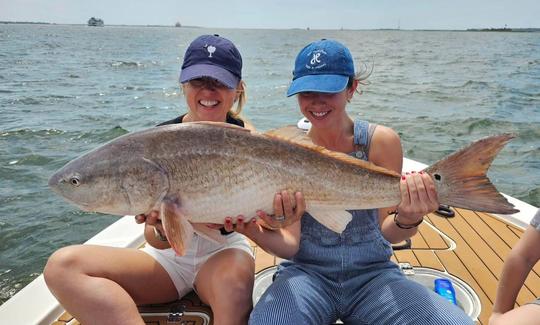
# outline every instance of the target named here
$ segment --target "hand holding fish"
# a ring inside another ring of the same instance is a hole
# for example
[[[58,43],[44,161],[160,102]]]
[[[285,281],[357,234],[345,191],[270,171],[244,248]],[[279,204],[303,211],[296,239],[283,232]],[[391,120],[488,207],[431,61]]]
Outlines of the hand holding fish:
[[[162,223],[159,217],[159,211],[156,210],[152,210],[149,214],[140,214],[135,216],[135,221],[139,224],[144,223],[149,226],[152,226],[157,229],[157,230],[161,235],[165,234]]]
[[[228,217],[225,219],[224,226],[225,230],[230,231],[234,230],[245,235],[251,227],[255,227],[251,223],[257,223],[257,229],[259,225],[267,229],[274,230],[280,228],[286,227],[298,221],[305,212],[305,201],[301,192],[296,192],[293,198],[287,190],[284,190],[274,196],[273,207],[273,214],[270,215],[261,210],[257,210],[257,216],[261,219],[258,223],[256,218],[254,218],[244,224],[244,216],[238,216],[234,227],[232,217]]]
[[[273,204],[274,210],[272,216],[263,211],[258,211],[257,214],[264,222],[262,225],[269,229],[274,229],[286,227],[298,221],[304,213],[306,208],[304,197],[301,192],[295,192],[293,198],[288,191],[284,190],[275,195]]]
[[[135,216],[136,223],[140,224],[145,223],[145,231],[144,229],[145,238],[149,244],[155,248],[162,249],[170,248],[167,237],[166,237],[164,228],[159,215],[159,211],[155,210],[151,210],[148,214],[139,214]]]
[[[424,172],[420,172],[418,173],[413,171],[412,173],[407,173],[403,175],[400,183],[401,197],[401,201],[397,208],[397,221],[404,226],[418,224],[426,214],[436,211],[439,205],[436,189],[433,181],[430,175]]]
[[[148,214],[140,214],[135,216],[135,219],[136,223],[140,224],[145,223],[148,225],[154,226],[158,226],[162,229],[159,230],[163,230],[162,228],[161,221],[159,218],[159,211],[155,210],[153,210]]]
[[[225,218],[225,222],[224,227],[226,231],[235,231],[239,233],[243,234],[249,237],[250,234],[260,231],[260,226],[257,221],[256,217],[250,219],[249,221],[245,222],[245,219],[243,215],[237,216],[235,225],[233,225],[233,221],[231,217]]]

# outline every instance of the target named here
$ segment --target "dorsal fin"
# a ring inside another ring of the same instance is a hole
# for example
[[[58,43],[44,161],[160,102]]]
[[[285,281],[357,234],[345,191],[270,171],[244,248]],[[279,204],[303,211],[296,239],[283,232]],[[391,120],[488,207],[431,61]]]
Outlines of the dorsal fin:
[[[395,172],[382,167],[380,167],[370,162],[355,158],[352,157],[344,153],[332,151],[320,146],[313,144],[308,136],[301,129],[297,130],[303,134],[299,134],[292,130],[290,126],[285,127],[280,129],[276,129],[268,131],[263,134],[266,137],[290,143],[324,155],[328,156],[346,163],[354,165],[359,167],[391,176],[397,177],[401,177],[401,175]]]
[[[310,144],[312,143],[311,139],[307,136],[307,132],[301,129],[294,125],[286,125],[288,126],[281,127],[277,129],[272,129],[263,133],[265,134],[279,137],[286,140],[297,143],[306,143]]]
[[[221,127],[233,129],[241,131],[250,132],[251,132],[249,129],[236,125],[228,123],[223,122],[203,121],[197,121],[195,122],[186,122],[188,123],[205,125],[217,127]]]

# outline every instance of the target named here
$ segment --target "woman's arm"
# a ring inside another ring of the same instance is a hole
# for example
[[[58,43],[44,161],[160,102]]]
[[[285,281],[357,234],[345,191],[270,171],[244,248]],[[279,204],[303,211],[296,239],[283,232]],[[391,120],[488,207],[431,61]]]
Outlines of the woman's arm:
[[[513,248],[506,259],[502,271],[497,290],[496,300],[493,309],[493,314],[501,314],[513,309],[517,297],[520,290],[523,285],[528,274],[540,258],[540,231],[529,225],[523,236]]]
[[[268,229],[262,226],[254,218],[249,223],[238,223],[236,231],[245,235],[253,241],[260,247],[267,252],[275,256],[286,259],[289,259],[295,255],[299,249],[301,222],[298,221],[286,227],[273,230]],[[258,215],[262,218],[261,214]]]
[[[421,221],[424,215],[434,211],[439,207],[434,184],[430,176],[424,173],[411,173],[403,176],[400,181],[401,201],[397,207],[390,207],[379,209],[379,222],[383,236],[391,243],[398,243],[413,236],[417,231],[418,227],[412,227],[408,229],[407,225],[413,225]],[[389,128],[382,126],[378,126],[375,130],[372,140],[370,152],[369,153],[370,161],[377,165],[397,172],[401,174],[403,159],[403,154],[400,139],[396,132]],[[389,214],[393,211],[397,211],[398,215],[394,218],[394,214]]]

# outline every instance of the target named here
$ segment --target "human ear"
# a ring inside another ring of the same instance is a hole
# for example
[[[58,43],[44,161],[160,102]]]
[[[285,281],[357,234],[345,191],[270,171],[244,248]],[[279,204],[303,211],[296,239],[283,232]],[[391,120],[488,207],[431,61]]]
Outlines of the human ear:
[[[348,88],[347,95],[347,101],[350,102],[354,94],[357,90],[359,83],[360,82],[356,79],[354,79],[350,88]]]

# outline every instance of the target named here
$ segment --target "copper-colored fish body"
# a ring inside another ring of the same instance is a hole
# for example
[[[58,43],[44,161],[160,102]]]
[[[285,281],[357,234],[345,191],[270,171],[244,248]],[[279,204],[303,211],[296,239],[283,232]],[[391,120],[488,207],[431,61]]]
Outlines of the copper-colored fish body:
[[[187,123],[152,128],[122,136],[70,162],[50,178],[49,184],[53,190],[69,201],[86,210],[119,215],[146,213],[153,209],[160,210],[163,202],[174,202],[175,209],[167,209],[166,218],[185,218],[192,223],[222,223],[226,216],[244,215],[248,219],[254,216],[257,210],[271,211],[274,194],[284,189],[302,192],[306,202],[307,211],[322,224],[337,232],[343,231],[352,216],[345,210],[387,207],[396,205],[400,202],[399,174],[360,160],[315,146],[286,140],[271,134],[260,134],[226,124],[206,123]],[[502,135],[481,140],[436,164],[427,170],[435,179],[441,203],[496,213],[511,213],[516,211],[491,184],[485,175],[493,158],[512,135]],[[175,225],[174,232],[184,234],[181,228],[187,223],[168,220],[165,224]],[[490,184],[480,188],[478,184]],[[176,247],[184,247],[179,241]]]

